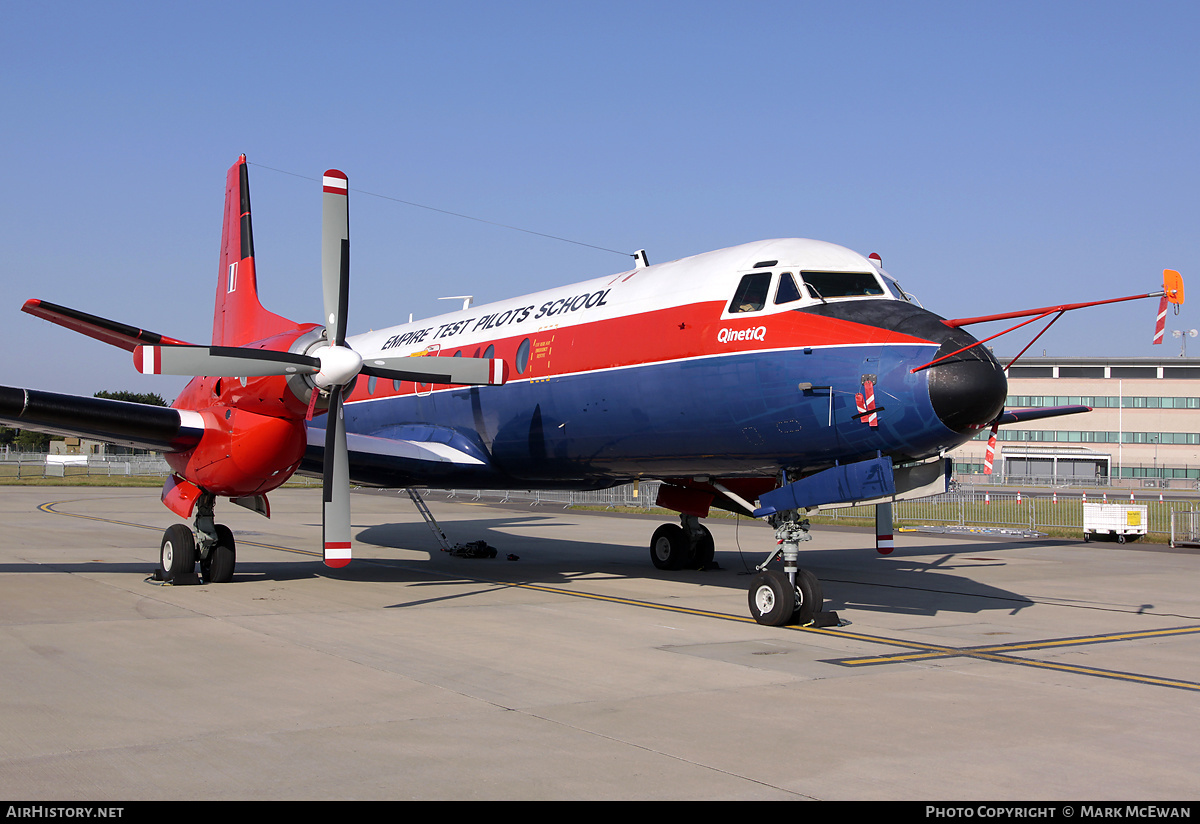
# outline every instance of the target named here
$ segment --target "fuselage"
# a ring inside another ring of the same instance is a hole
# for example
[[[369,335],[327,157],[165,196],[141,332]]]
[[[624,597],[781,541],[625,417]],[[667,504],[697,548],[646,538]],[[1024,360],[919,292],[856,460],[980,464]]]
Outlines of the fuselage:
[[[924,459],[958,446],[999,414],[1007,388],[1002,369],[981,345],[919,372],[912,369],[975,341],[912,302],[873,261],[843,247],[815,240],[787,239],[757,242],[647,267],[352,337],[349,342],[368,364],[375,355],[496,357],[508,362],[511,380],[501,387],[461,387],[359,378],[345,408],[348,433],[380,438],[444,443],[479,458],[478,463],[447,465],[439,482],[503,486],[602,486],[640,477],[774,477],[783,471],[796,475],[882,453],[898,461]],[[359,482],[404,486],[405,462],[381,457],[352,471]],[[877,426],[858,414],[865,384],[874,389]]]

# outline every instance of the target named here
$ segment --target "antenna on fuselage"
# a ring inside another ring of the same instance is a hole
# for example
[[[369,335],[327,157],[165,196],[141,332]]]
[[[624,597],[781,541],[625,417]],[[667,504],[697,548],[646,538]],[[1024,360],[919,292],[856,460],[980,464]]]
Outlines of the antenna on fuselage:
[[[449,296],[437,298],[440,300],[463,300],[462,310],[468,309],[472,304],[473,300],[473,296]]]
[[[636,252],[633,255],[635,262],[635,268],[645,268],[649,265],[645,249],[641,249]]]

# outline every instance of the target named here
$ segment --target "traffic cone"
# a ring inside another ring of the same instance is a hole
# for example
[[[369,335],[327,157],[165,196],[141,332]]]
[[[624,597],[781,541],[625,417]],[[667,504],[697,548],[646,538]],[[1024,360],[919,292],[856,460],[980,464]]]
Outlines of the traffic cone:
[[[1022,496],[1020,491],[1017,492],[1017,497],[1016,501],[1018,505],[1022,503]]]
[[[987,492],[985,492],[985,502],[984,500],[985,505],[991,504],[990,503],[990,494]]]
[[[1057,504],[1057,497],[1056,490],[1052,495],[1052,504]]]

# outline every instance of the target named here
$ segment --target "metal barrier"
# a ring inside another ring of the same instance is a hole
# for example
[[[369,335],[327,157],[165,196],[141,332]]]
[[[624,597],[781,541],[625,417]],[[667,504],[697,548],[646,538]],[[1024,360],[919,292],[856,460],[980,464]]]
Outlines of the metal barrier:
[[[1184,511],[1176,510],[1171,513],[1170,543],[1171,547],[1180,546],[1200,546],[1200,511],[1190,510]]]
[[[927,498],[899,501],[893,504],[893,517],[896,522],[937,525],[1014,527],[1038,531],[1046,528],[1083,530],[1083,502],[1105,502],[1104,495],[1090,492],[1086,494],[1028,493],[966,488]],[[566,491],[444,490],[450,499],[481,500],[538,505],[623,507],[645,509],[653,508],[660,482],[642,482],[636,489],[632,484],[590,492]],[[1147,531],[1152,533],[1171,535],[1176,514],[1196,508],[1197,502],[1181,500],[1159,501],[1155,498],[1144,497],[1132,502],[1147,507]],[[874,525],[875,506],[854,506],[820,510],[818,517],[836,522]],[[1114,493],[1108,503],[1130,504],[1127,494]]]
[[[19,479],[56,478],[83,476],[137,476],[164,477],[170,474],[171,470],[163,458],[155,455],[101,456],[87,456],[86,463],[65,463],[48,461],[46,454],[32,453],[22,453],[20,457],[14,460],[15,454],[0,460],[0,479],[7,478]]]

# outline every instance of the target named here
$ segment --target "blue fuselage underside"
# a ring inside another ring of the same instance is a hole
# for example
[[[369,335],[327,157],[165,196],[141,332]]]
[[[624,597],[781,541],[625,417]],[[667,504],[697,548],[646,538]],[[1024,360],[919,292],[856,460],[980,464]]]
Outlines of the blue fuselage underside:
[[[441,464],[353,452],[351,474],[356,482],[390,487],[471,485],[495,488],[597,488],[639,477],[720,476],[771,477],[783,468],[794,474],[884,453],[899,460],[924,458],[961,443],[967,436],[949,431],[935,413],[929,398],[926,372],[910,374],[909,367],[935,350],[935,344],[845,346],[713,356],[508,383],[504,386],[443,389],[423,396],[408,394],[350,403],[344,408],[348,432],[386,438],[443,442],[480,458],[481,464]],[[865,375],[873,376],[879,427],[872,427],[857,416],[856,397]],[[305,470],[319,466],[320,448],[310,448]]]

